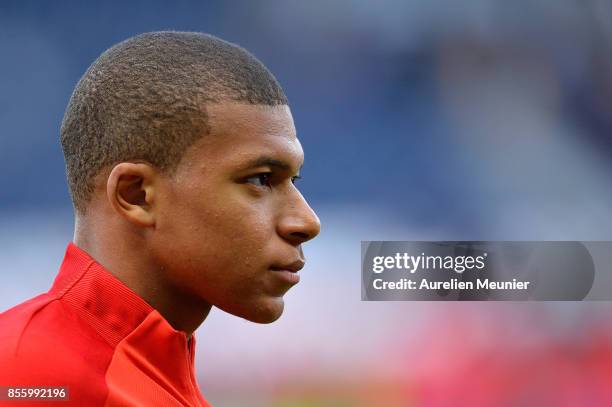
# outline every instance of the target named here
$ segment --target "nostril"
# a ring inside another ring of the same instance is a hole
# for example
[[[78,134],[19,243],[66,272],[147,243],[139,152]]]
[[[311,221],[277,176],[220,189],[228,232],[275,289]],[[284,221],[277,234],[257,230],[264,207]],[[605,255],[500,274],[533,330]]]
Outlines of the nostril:
[[[309,234],[302,232],[293,232],[290,234],[294,237],[302,239],[309,239]]]

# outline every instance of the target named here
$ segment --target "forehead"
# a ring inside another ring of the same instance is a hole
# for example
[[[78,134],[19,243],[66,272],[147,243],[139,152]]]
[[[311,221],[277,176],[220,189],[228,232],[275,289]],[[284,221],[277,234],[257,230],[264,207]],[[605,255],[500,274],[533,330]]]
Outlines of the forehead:
[[[206,109],[210,126],[210,133],[217,136],[230,135],[237,135],[246,133],[263,134],[295,137],[296,133],[291,112],[287,105],[277,105],[273,106],[238,103],[226,102],[228,103],[209,104]]]
[[[273,106],[232,103],[207,104],[207,111],[209,127],[209,133],[187,150],[179,166],[188,169],[204,170],[212,168],[237,168],[246,163],[265,157],[285,162],[297,172],[303,161],[303,150],[296,136],[296,132],[289,106],[283,105]]]

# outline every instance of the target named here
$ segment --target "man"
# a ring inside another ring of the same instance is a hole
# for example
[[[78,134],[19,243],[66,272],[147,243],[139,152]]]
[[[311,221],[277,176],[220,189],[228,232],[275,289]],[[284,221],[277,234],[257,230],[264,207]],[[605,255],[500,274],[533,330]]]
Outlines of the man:
[[[91,65],[74,90],[62,123],[61,140],[66,162],[68,182],[75,210],[75,233],[51,290],[3,313],[0,317],[0,386],[5,386],[2,402],[12,404],[16,393],[25,404],[39,402],[18,389],[36,388],[66,389],[70,405],[208,406],[197,386],[193,368],[195,341],[193,333],[214,306],[250,321],[270,324],[283,313],[283,294],[299,281],[298,271],[305,265],[301,244],[319,234],[319,220],[294,185],[304,158],[285,95],[272,74],[245,49],[201,33],[158,32],[135,36],[107,50]]]

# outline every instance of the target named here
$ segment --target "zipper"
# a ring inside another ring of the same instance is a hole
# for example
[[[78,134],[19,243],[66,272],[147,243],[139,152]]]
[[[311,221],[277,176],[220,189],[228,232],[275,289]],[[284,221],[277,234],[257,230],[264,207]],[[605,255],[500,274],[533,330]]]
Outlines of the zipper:
[[[187,349],[186,358],[188,368],[189,376],[189,383],[191,390],[191,399],[195,402],[192,406],[203,407],[199,399],[198,394],[199,390],[197,389],[197,385],[194,386],[195,380],[195,375],[193,369],[194,356],[192,350],[194,346],[193,340],[193,336],[186,340],[186,345]]]

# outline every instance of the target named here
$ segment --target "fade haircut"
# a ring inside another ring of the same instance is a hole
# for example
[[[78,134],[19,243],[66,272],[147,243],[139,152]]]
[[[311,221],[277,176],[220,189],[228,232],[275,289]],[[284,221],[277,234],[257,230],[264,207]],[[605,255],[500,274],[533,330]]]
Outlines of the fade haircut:
[[[205,104],[234,101],[252,104],[275,105],[287,104],[286,96],[271,72],[249,52],[236,45],[204,33],[163,31],[142,34],[126,40],[108,49],[91,65],[75,87],[63,119],[60,137],[65,159],[68,184],[74,208],[77,213],[84,214],[93,194],[96,177],[102,169],[124,161],[143,160],[152,164],[165,173],[172,173],[178,165],[186,149],[203,136],[209,133]]]

